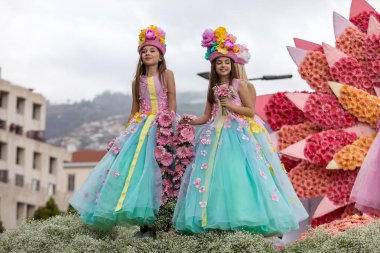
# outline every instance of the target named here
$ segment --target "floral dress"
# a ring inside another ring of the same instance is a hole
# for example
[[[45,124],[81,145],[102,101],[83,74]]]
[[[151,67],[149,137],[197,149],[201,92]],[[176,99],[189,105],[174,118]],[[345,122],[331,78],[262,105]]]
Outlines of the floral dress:
[[[86,223],[104,229],[119,225],[148,225],[152,224],[161,205],[162,187],[162,182],[160,169],[155,157],[154,152],[156,145],[156,134],[157,126],[156,121],[158,113],[168,109],[167,88],[161,85],[158,75],[149,77],[141,76],[140,86],[139,112],[135,114],[127,127],[117,138],[106,154],[93,170],[77,192],[70,198],[69,202],[80,214],[81,219]]]
[[[307,218],[307,213],[298,198],[279,160],[275,162],[268,158],[268,152],[273,152],[264,132],[257,126],[252,129],[252,125],[248,122],[247,118],[229,111],[224,116],[218,102],[212,105],[212,119],[199,131],[195,152],[195,159],[189,164],[184,175],[173,218],[176,230],[189,233],[195,233],[204,232],[209,229],[232,230],[242,230],[265,235],[281,234],[298,228],[299,222]],[[240,80],[234,79],[232,88],[237,92]],[[231,102],[238,105],[242,104],[237,94]],[[256,131],[255,135],[250,131]]]

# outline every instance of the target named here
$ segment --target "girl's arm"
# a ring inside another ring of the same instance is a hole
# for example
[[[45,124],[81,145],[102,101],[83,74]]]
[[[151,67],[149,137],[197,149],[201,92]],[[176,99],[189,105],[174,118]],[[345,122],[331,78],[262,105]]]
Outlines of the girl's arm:
[[[133,81],[132,84],[132,105],[130,115],[129,114],[128,121],[126,122],[130,123],[129,122],[135,114],[137,111],[138,113],[138,103],[135,98],[135,81]]]
[[[172,112],[176,112],[176,93],[174,76],[172,71],[168,69],[166,70],[167,76],[167,81],[168,97],[168,101],[169,111]]]
[[[256,97],[256,91],[254,85],[248,82],[247,84],[249,92],[250,98],[250,99],[252,102],[252,109],[255,115],[255,111]]]
[[[204,113],[202,116],[195,119],[190,122],[190,124],[195,125],[201,125],[206,123],[211,117],[211,104],[207,101]]]
[[[254,112],[253,107],[248,88],[245,82],[241,81],[239,85],[238,91],[242,105],[243,106],[239,106],[232,103],[227,99],[229,98],[220,98],[221,105],[224,106],[229,109],[238,114],[250,117],[254,117]]]

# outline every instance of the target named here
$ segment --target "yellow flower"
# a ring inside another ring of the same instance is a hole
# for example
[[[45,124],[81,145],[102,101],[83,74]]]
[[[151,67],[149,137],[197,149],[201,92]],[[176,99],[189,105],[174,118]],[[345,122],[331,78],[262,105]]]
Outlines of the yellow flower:
[[[218,46],[220,47],[217,47],[217,51],[222,54],[227,54],[228,52],[228,50],[226,48],[222,47]]]
[[[238,53],[239,51],[239,49],[237,45],[235,45],[233,51],[234,53]]]
[[[158,29],[158,27],[154,25],[150,25],[152,26],[148,27],[152,30],[157,31]]]
[[[227,30],[223,27],[218,27],[214,32],[215,37],[217,38],[217,42],[220,42],[224,40],[227,34]]]

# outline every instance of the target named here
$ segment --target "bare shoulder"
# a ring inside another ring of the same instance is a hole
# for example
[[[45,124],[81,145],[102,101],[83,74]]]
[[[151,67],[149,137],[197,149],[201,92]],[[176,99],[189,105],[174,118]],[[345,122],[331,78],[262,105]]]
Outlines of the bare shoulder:
[[[167,69],[165,70],[166,74],[170,77],[173,77],[174,75],[173,71],[169,69]]]
[[[239,90],[243,89],[241,90],[246,90],[247,88],[247,83],[248,85],[247,81],[246,81],[239,79],[239,83],[238,88]]]

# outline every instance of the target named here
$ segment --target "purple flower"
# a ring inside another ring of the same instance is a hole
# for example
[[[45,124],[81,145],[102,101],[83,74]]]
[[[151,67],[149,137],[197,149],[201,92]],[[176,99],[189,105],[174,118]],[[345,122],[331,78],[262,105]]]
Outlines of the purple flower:
[[[228,49],[229,50],[233,50],[234,46],[234,42],[228,39],[226,41],[225,39],[224,46],[224,47]]]
[[[164,30],[158,27],[157,30],[159,36],[161,37],[166,35]]]
[[[213,42],[214,42],[214,31],[211,29],[206,29],[203,34],[202,37],[203,37],[202,44],[203,47],[211,47]]]
[[[146,39],[151,40],[155,39],[156,37],[155,31],[151,30],[152,29],[147,29],[146,32]]]

